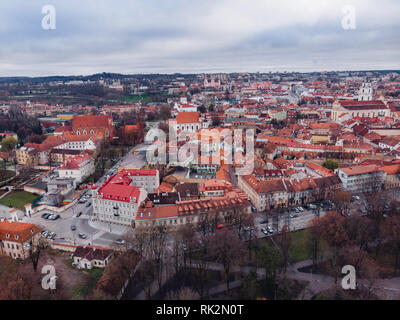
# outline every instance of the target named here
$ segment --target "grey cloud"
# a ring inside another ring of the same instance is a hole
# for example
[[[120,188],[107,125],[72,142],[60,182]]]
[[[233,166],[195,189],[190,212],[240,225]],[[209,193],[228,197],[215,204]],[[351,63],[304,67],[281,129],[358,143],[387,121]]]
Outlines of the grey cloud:
[[[293,70],[390,69],[399,68],[400,37],[399,26],[400,3],[395,0],[378,1],[368,0],[348,1],[324,0],[306,1],[222,0],[218,1],[162,0],[139,1],[79,0],[1,0],[0,8],[0,76],[19,75],[84,74],[106,71],[128,73],[143,72],[200,72]],[[41,29],[41,7],[46,4],[53,4],[57,11],[57,30],[45,31]],[[357,30],[343,30],[341,26],[341,7],[346,4],[354,4],[357,14]]]

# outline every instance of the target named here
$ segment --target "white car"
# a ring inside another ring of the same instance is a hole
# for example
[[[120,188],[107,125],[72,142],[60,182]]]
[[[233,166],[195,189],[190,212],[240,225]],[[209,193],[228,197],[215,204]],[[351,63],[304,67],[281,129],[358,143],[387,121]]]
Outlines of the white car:
[[[262,233],[266,235],[270,234],[269,233],[267,229],[265,228],[261,228]]]
[[[298,210],[301,212],[305,211],[304,210],[304,208],[302,207],[298,207]]]
[[[268,226],[267,229],[268,232],[272,234],[274,231],[272,227]]]

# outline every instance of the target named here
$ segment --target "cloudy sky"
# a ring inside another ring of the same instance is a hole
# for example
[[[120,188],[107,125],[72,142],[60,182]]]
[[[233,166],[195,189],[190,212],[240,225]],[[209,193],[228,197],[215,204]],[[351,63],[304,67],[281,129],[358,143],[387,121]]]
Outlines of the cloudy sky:
[[[285,71],[392,69],[400,69],[400,1],[395,0],[233,0],[6,0],[0,0],[0,76],[84,75],[102,72],[135,73],[186,73],[248,71],[252,72]],[[56,30],[46,30],[42,29],[42,6],[53,5],[56,11]],[[341,10],[350,5],[355,9],[355,29],[344,29],[341,24],[346,14]]]

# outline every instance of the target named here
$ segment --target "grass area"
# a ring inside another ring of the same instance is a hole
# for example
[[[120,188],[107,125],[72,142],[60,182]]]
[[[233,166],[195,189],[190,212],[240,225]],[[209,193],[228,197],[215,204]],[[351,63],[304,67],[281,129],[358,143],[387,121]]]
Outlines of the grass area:
[[[84,299],[90,294],[91,294],[95,286],[101,277],[104,271],[104,269],[100,268],[93,268],[89,270],[84,271],[88,273],[89,273],[89,277],[87,281],[85,283],[75,286],[73,290],[73,298],[71,299]]]
[[[309,259],[311,256],[310,248],[308,247],[307,242],[306,234],[305,230],[300,230],[291,233],[292,239],[292,245],[290,250],[291,262],[294,263],[305,260]]]
[[[142,95],[134,94],[125,97],[125,101],[131,103],[137,103],[141,101],[143,101],[145,103],[150,102],[150,98],[146,95]]]
[[[15,192],[9,194],[1,199],[0,200],[0,204],[6,205],[7,206],[24,210],[24,205],[28,203],[30,203],[38,197],[28,192]]]

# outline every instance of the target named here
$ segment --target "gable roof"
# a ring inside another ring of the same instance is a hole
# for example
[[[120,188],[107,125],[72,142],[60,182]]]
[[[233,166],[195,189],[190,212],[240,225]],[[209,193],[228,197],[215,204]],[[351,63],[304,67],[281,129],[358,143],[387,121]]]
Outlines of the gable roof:
[[[74,129],[81,128],[92,128],[105,127],[109,127],[111,121],[107,115],[78,115],[80,116],[75,116],[72,121],[72,126]]]
[[[199,112],[181,112],[177,114],[176,120],[177,124],[196,123],[200,122],[199,121]]]
[[[30,239],[33,236],[41,230],[36,226],[37,225],[17,222],[2,221],[4,222],[0,222],[0,240],[5,241],[9,241],[23,243]]]
[[[75,251],[73,255],[73,257],[78,257],[83,259],[87,259],[88,261],[97,260],[102,260],[102,261],[109,257],[113,252],[112,250],[106,249],[99,247],[92,246],[90,247],[78,246]]]

